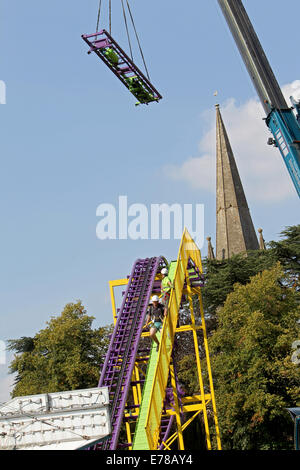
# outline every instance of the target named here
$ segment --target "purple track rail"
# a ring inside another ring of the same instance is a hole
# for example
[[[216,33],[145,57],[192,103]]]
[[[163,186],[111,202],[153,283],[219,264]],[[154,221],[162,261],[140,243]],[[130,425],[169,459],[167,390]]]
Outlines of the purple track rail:
[[[175,420],[175,415],[167,415],[161,419],[160,429],[159,450],[164,450],[165,446],[164,444],[167,440],[171,432],[173,424]],[[178,377],[176,365],[174,352],[177,347],[177,340],[175,337],[174,344],[172,354],[172,360],[174,368],[176,387],[179,404],[182,409],[182,403],[181,398],[184,394],[184,391],[178,381]],[[166,392],[166,396],[164,404],[164,413],[168,407],[174,410],[174,396],[172,388],[167,388]]]
[[[159,447],[159,450],[164,450],[165,447],[164,444],[167,440],[170,434],[172,427],[173,424],[176,416],[172,415],[170,416],[169,416],[164,419],[163,418],[161,422],[160,437],[160,441],[161,443]]]
[[[120,430],[123,419],[124,412],[127,396],[129,389],[138,348],[146,313],[153,287],[156,274],[160,268],[164,258],[158,257],[139,259],[135,262],[131,273],[115,327],[111,338],[109,347],[102,370],[98,387],[106,386],[109,390],[111,423],[112,432],[110,438],[95,448],[105,450],[115,450],[117,447]]]

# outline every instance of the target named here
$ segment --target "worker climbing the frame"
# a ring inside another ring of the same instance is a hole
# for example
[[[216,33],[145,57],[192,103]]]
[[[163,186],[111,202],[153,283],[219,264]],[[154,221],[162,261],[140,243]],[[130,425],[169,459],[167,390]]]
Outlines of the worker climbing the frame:
[[[149,309],[148,310],[146,320],[146,326],[151,320],[150,329],[150,337],[157,345],[156,351],[158,352],[159,346],[159,342],[156,336],[157,330],[158,332],[162,328],[164,315],[164,309],[163,305],[159,303],[159,297],[155,294],[151,299],[152,304],[151,304]]]
[[[119,62],[119,58],[118,55],[112,48],[108,47],[106,48],[101,50],[101,52],[105,55],[107,59],[112,65],[117,67]]]
[[[168,305],[171,291],[174,287],[173,284],[168,276],[168,269],[164,267],[161,271],[161,273],[163,277],[161,283],[161,289],[162,297],[161,301],[164,306],[164,316],[168,315],[167,314]]]
[[[139,102],[135,104],[137,105],[141,103],[146,103],[154,100],[154,98],[153,94],[147,91],[141,84],[136,76],[132,77],[129,77],[125,78],[126,83],[127,82],[129,90],[139,101]]]

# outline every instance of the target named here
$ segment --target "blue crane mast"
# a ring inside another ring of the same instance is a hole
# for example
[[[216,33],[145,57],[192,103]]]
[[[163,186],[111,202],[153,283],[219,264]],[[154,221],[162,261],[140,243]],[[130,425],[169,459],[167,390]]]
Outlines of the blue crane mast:
[[[255,31],[241,0],[218,0],[219,4],[227,22],[257,92],[267,116],[265,121],[273,136],[268,139],[268,144],[278,147],[289,173],[299,197],[300,197],[300,101],[296,101],[293,97],[290,98],[293,107],[288,106]],[[296,117],[293,110],[297,113]]]

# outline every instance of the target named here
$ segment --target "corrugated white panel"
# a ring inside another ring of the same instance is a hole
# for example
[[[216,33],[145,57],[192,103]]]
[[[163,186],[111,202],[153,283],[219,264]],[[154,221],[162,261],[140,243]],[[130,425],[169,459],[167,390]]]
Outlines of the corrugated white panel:
[[[52,449],[76,449],[97,441],[110,434],[111,430],[110,426],[108,388],[98,388],[60,392],[15,398],[0,407],[0,449]]]

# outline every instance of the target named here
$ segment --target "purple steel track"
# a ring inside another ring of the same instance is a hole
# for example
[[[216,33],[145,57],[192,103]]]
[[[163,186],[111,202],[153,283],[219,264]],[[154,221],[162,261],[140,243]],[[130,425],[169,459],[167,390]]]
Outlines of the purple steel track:
[[[160,438],[161,443],[159,447],[159,450],[163,450],[165,448],[164,444],[167,440],[171,431],[171,430],[175,417],[176,416],[172,415],[161,421],[161,425]]]
[[[131,273],[115,327],[111,338],[109,347],[102,370],[98,386],[100,387],[107,386],[109,390],[111,422],[112,432],[109,439],[95,448],[103,450],[115,450],[118,443],[118,439],[122,422],[127,396],[129,389],[138,348],[146,313],[156,274],[159,269],[163,258],[159,257],[152,257],[154,258],[138,259],[135,263]]]
[[[118,445],[118,441],[121,425],[123,420],[126,401],[131,381],[133,369],[138,352],[140,339],[151,294],[160,291],[160,281],[155,281],[155,276],[167,263],[164,257],[154,257],[145,259],[138,259],[134,264],[122,302],[115,327],[111,337],[109,347],[102,370],[98,386],[105,386],[109,388],[111,422],[112,431],[111,436],[105,441],[95,446],[95,449],[108,450],[115,450]],[[174,416],[166,417],[161,424],[161,442],[168,438],[174,421]],[[202,275],[190,264],[191,285],[199,285]],[[174,363],[177,393],[180,402],[181,392],[177,379],[176,368]],[[171,388],[170,391],[170,400],[173,395]],[[130,444],[123,444],[127,448]]]
[[[129,57],[119,45],[105,29],[104,29],[96,33],[87,35],[87,34],[81,36],[84,41],[89,45],[90,49],[87,54],[95,52],[99,58],[103,61],[125,86],[129,89],[128,78],[137,77],[139,81],[147,91],[153,95],[153,99],[144,103],[147,104],[152,101],[158,101],[163,98],[160,93],[159,93],[149,80]],[[114,64],[108,60],[106,56],[100,52],[109,47],[118,55],[119,59],[118,64]]]
[[[161,421],[160,432],[160,440],[159,450],[163,450],[165,448],[164,444],[167,440],[169,436],[175,419],[174,415],[169,416],[165,416]],[[174,344],[172,354],[172,362],[173,362],[175,378],[177,395],[180,407],[182,411],[182,402],[181,397],[184,396],[184,391],[178,381],[178,377],[176,365],[175,360],[175,356],[174,352],[177,347],[177,341],[175,337]],[[174,394],[172,388],[167,388],[166,392],[166,396],[164,404],[164,413],[168,407],[174,410]],[[182,418],[183,413],[181,411],[180,415]]]

